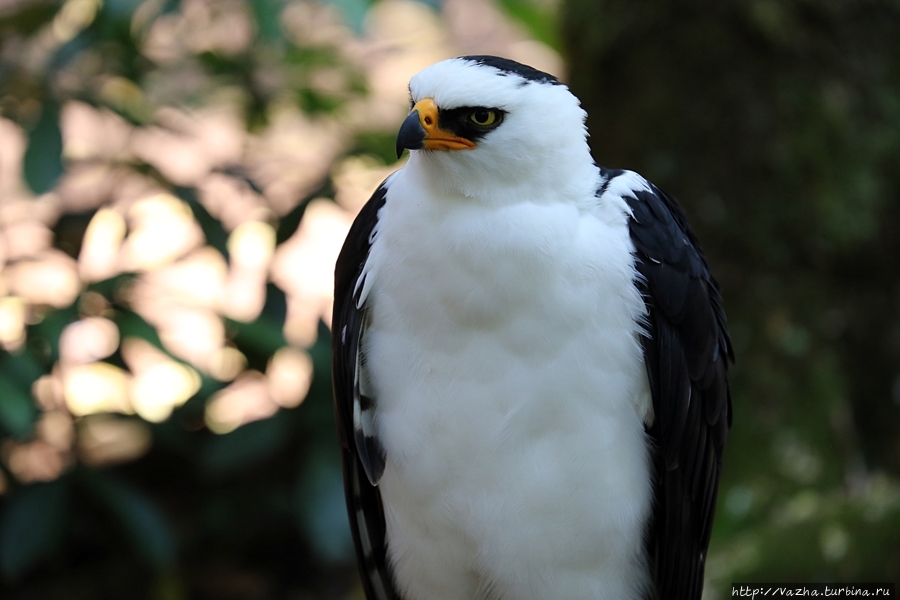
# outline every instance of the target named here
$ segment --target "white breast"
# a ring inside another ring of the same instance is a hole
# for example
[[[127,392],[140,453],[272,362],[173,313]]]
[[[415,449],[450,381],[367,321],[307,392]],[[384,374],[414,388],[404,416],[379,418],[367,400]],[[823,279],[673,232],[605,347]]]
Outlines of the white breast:
[[[464,198],[423,198],[414,174],[408,168],[392,177],[369,260],[371,324],[365,335],[366,361],[377,404],[376,427],[387,457],[380,487],[387,517],[389,556],[404,600],[583,600],[593,598],[637,599],[650,583],[642,555],[642,536],[651,505],[650,468],[643,424],[649,417],[651,403],[638,335],[644,304],[633,282],[635,275],[623,204],[586,211],[570,203],[523,202],[495,208]]]

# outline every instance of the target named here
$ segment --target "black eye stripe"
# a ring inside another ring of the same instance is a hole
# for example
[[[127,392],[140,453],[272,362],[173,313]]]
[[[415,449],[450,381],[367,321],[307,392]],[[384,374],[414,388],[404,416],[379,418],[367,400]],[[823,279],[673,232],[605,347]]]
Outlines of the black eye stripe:
[[[439,127],[456,135],[473,141],[477,141],[496,128],[503,122],[506,111],[493,107],[469,106],[450,109],[440,109],[439,114]],[[478,126],[472,119],[473,113],[484,111],[486,121],[490,112],[495,113],[495,121],[489,125]]]

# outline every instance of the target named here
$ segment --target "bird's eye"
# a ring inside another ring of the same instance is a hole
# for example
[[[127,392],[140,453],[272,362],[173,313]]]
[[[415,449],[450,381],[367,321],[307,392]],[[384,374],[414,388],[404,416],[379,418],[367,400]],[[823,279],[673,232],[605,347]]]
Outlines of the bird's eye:
[[[493,110],[480,108],[475,110],[470,113],[469,118],[470,121],[479,126],[489,126],[495,124],[497,120],[497,111]]]

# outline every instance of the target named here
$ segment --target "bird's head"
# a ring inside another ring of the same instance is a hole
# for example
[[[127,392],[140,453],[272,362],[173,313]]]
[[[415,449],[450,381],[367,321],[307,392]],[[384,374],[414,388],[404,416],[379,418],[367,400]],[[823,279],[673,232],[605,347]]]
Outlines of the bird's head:
[[[577,98],[553,76],[510,60],[489,56],[468,56],[442,61],[418,73],[410,81],[410,112],[400,129],[397,141],[398,157],[405,148],[411,151],[410,165],[425,170],[430,182],[466,196],[499,196],[564,189],[570,182],[586,180],[577,171],[590,169],[593,164],[586,140],[585,115]]]

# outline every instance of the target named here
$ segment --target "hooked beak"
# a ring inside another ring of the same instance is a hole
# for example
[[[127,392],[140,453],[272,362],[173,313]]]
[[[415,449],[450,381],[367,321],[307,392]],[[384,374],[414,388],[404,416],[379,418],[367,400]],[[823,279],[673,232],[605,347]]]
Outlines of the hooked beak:
[[[427,98],[416,103],[410,113],[401,126],[397,138],[396,149],[398,158],[402,155],[403,149],[417,150],[421,149],[438,150],[450,150],[473,149],[476,145],[472,141],[458,136],[439,127],[439,110],[433,99]]]

